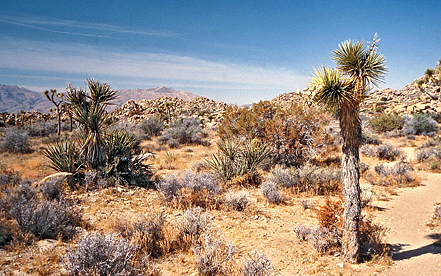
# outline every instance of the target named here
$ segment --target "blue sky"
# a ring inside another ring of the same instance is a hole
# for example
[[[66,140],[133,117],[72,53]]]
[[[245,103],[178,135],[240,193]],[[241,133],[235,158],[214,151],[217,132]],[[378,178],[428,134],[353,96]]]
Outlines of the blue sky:
[[[94,78],[107,83],[116,89],[149,88],[159,86],[166,86],[230,103],[245,104],[273,98],[282,93],[303,89],[307,84],[314,69],[322,65],[334,66],[330,56],[340,42],[348,39],[367,41],[377,32],[380,39],[379,52],[385,56],[389,70],[382,88],[400,89],[422,75],[426,68],[435,66],[441,57],[441,2],[437,1],[276,1],[201,1],[197,0],[187,1],[150,0],[142,1],[119,0],[91,1],[14,0],[1,2],[0,9],[0,83],[26,87],[40,92],[53,87],[63,92],[67,82],[72,82],[75,87],[83,87],[86,78]]]

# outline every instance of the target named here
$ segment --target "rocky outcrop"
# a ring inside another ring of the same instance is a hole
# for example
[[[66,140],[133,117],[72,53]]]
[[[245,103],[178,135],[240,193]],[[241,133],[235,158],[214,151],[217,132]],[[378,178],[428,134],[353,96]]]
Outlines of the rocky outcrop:
[[[198,97],[189,101],[174,97],[163,97],[151,100],[142,99],[137,103],[133,100],[129,100],[120,107],[116,109],[112,112],[111,116],[117,119],[126,119],[130,121],[138,122],[155,115],[167,115],[169,111],[174,116],[180,115],[195,116],[199,116],[205,121],[221,121],[223,113],[228,104],[222,102],[218,102],[204,97]]]
[[[412,83],[400,90],[386,89],[376,90],[369,94],[362,106],[362,111],[369,112],[382,112],[380,111],[389,112],[395,112],[408,115],[421,112],[441,112],[441,87],[439,82],[427,83],[424,87],[417,87]]]

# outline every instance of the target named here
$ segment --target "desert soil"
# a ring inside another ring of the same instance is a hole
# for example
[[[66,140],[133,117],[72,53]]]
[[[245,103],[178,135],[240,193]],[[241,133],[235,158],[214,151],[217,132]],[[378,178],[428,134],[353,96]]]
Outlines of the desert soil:
[[[397,196],[388,201],[378,201],[377,206],[382,210],[378,215],[378,219],[388,230],[386,236],[387,241],[391,246],[392,258],[394,262],[390,269],[382,273],[388,276],[424,275],[429,276],[441,275],[441,247],[432,245],[440,236],[439,228],[434,229],[428,225],[433,217],[436,206],[441,200],[441,174],[429,173],[424,173],[421,186],[403,189],[399,191]]]

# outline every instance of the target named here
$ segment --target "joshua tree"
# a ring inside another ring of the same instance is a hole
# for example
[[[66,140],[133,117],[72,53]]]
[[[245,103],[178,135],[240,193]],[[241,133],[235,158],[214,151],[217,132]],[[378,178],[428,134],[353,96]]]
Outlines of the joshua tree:
[[[370,46],[366,48],[364,42],[354,41],[346,41],[340,44],[338,49],[334,51],[332,58],[336,61],[337,69],[331,69],[323,67],[315,71],[315,75],[311,79],[310,89],[314,91],[314,100],[325,107],[338,112],[341,135],[343,139],[341,164],[342,168],[342,188],[344,203],[342,248],[344,260],[354,263],[359,261],[360,236],[359,225],[361,218],[361,208],[359,178],[359,149],[362,138],[362,129],[359,114],[359,107],[371,85],[377,85],[383,81],[384,74],[387,70],[384,57],[376,51],[378,40],[376,34]]]
[[[55,88],[50,90],[50,96],[48,90],[44,91],[44,93],[48,100],[52,102],[55,105],[56,109],[57,116],[58,122],[58,126],[57,133],[59,137],[61,133],[61,116],[62,110],[60,107],[64,99],[63,100],[64,94],[62,93],[57,93]],[[59,100],[54,99],[55,94],[59,99]]]

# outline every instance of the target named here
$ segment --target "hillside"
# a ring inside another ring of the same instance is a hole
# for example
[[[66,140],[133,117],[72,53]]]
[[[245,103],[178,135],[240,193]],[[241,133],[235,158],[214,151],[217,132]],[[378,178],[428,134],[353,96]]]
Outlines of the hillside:
[[[31,111],[36,110],[42,112],[48,112],[52,105],[45,97],[43,93],[38,93],[34,91],[21,87],[10,85],[0,85],[0,112],[5,112],[14,113],[18,112],[22,110],[27,111]]]
[[[35,110],[40,112],[47,113],[53,106],[42,93],[37,92],[21,87],[10,85],[0,85],[0,112],[16,113],[22,110],[31,112]],[[145,89],[126,89],[118,90],[118,99],[114,101],[115,105],[111,107],[111,110],[121,106],[124,103],[130,100],[133,100],[137,102],[143,100],[151,100],[162,97],[168,97],[181,99],[186,101],[190,101],[198,97],[198,95],[185,91],[177,91],[169,87],[160,86],[160,87]]]

